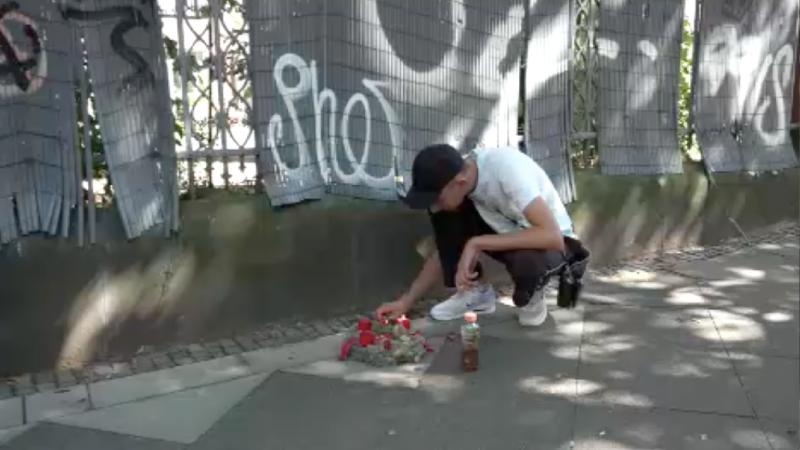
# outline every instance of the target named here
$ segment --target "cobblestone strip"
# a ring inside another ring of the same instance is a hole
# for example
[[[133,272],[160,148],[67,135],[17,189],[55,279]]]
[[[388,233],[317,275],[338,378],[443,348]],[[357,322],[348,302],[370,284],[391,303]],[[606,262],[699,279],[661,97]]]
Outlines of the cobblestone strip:
[[[329,319],[310,321],[296,319],[267,324],[257,331],[233,336],[214,342],[206,342],[157,348],[143,347],[134,357],[113,359],[108,362],[98,362],[81,370],[63,369],[58,371],[24,375],[0,381],[0,400],[16,396],[73,386],[80,383],[121,377],[195,363],[231,355],[313,339],[343,331],[351,327],[359,315],[353,313]],[[780,241],[790,237],[800,236],[800,223],[786,222],[751,233],[747,236],[728,240],[718,245],[705,247],[688,247],[678,250],[641,255],[602,267],[590,267],[591,272],[602,275],[624,270],[648,270],[671,271],[675,265],[682,262],[704,260],[743,250],[751,246]],[[418,303],[410,314],[412,319],[425,317],[437,299],[427,299]],[[508,286],[500,286],[499,291],[508,290]]]

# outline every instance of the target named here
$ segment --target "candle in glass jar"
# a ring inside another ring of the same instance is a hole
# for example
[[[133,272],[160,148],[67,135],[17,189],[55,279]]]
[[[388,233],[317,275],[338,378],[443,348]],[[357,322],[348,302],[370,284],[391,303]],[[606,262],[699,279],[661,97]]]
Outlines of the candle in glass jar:
[[[410,320],[404,315],[403,314],[397,321],[401,326],[407,330],[411,329],[410,328]]]

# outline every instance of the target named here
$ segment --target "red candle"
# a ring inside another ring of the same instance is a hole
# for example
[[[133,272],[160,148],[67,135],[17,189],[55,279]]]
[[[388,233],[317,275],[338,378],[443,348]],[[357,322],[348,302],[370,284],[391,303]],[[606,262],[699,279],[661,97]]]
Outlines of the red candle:
[[[367,331],[371,330],[372,322],[372,320],[368,318],[364,317],[358,319],[357,327],[358,331]]]
[[[405,329],[409,330],[410,328],[410,320],[404,315],[400,317],[397,322],[402,325]]]
[[[371,331],[365,330],[367,331],[361,331],[359,334],[359,343],[362,347],[374,344],[375,340],[375,336],[373,332]]]

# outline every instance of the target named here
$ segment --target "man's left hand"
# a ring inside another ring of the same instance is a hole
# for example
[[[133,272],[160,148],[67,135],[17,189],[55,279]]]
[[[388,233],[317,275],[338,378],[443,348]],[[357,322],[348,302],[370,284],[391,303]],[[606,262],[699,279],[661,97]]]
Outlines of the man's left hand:
[[[471,239],[463,248],[460,260],[458,265],[455,279],[456,283],[456,287],[460,290],[468,289],[473,284],[475,275],[474,271],[478,258],[479,252],[476,246]]]

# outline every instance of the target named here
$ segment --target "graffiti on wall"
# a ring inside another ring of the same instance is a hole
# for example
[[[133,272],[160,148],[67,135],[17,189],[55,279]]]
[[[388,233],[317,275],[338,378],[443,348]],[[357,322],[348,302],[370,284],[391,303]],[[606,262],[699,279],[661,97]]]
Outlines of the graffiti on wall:
[[[72,42],[69,26],[59,19],[55,4],[46,0],[27,0],[23,2],[5,2],[0,5],[0,148],[8,150],[0,152],[0,243],[8,242],[18,236],[38,232],[68,235],[72,210],[77,202],[77,161],[74,148],[75,117]]]
[[[4,61],[0,65],[0,98],[9,98],[36,92],[42,85],[47,75],[47,58],[43,48],[40,30],[36,23],[27,15],[20,11],[20,5],[16,2],[9,2],[0,6],[0,52]],[[16,44],[12,34],[8,28],[14,23],[21,25],[28,49]]]
[[[150,23],[140,9],[132,6],[116,6],[99,9],[89,10],[70,5],[60,5],[62,17],[66,20],[86,23],[110,20],[117,21],[110,34],[110,45],[116,55],[126,62],[133,68],[133,72],[123,78],[122,83],[123,88],[138,91],[148,87],[152,87],[155,83],[155,76],[149,64],[141,54],[126,42],[125,37],[132,29],[140,28],[145,31],[150,31]],[[142,6],[147,6],[153,12],[155,7],[154,0],[140,0]]]
[[[521,55],[527,54],[525,106],[526,151],[548,171],[566,202],[574,196],[568,145],[570,137],[570,63],[574,20],[570,0],[456,0],[401,2],[394,0],[341,0],[322,2],[250,0],[245,10],[251,35],[249,68],[253,89],[253,126],[268,195],[275,207],[332,194],[393,201],[408,184],[412,158],[423,146],[444,141],[466,151],[477,146],[516,145]],[[69,54],[75,35],[81,34],[117,204],[128,237],[135,237],[157,224],[170,224],[175,198],[174,126],[160,22],[154,0],[28,0],[0,4],[0,140],[20,151],[0,153],[0,242],[34,231],[68,227],[69,209],[75,206],[79,183],[73,150],[75,59]],[[696,122],[707,163],[716,170],[768,170],[796,165],[796,158],[787,152],[792,71],[798,0],[706,0],[702,24]],[[598,126],[603,173],[664,173],[681,171],[676,122],[678,52],[683,0],[654,2],[606,2],[601,11],[599,41],[601,55]]]
[[[320,85],[317,61],[311,61],[310,66],[298,55],[287,53],[279,58],[274,68],[274,81],[290,118],[292,129],[296,136],[296,148],[299,166],[295,169],[288,168],[279,154],[284,134],[284,119],[277,113],[270,117],[267,134],[268,148],[284,176],[293,176],[295,171],[308,167],[311,156],[310,147],[298,115],[296,101],[310,96],[313,102],[315,154],[317,164],[324,180],[328,181],[332,175],[343,183],[356,185],[362,184],[374,189],[392,189],[395,185],[395,175],[392,167],[384,176],[370,174],[367,170],[372,142],[373,112],[366,94],[362,92],[354,92],[344,105],[340,116],[338,109],[339,102],[336,93],[331,89]],[[392,160],[396,159],[396,149],[401,148],[403,133],[398,116],[380,89],[385,83],[364,78],[361,82],[364,88],[380,105],[384,119],[389,126],[392,148]],[[356,158],[350,136],[350,120],[356,106],[361,109],[364,124],[361,157]],[[298,78],[294,86],[287,82],[285,71],[290,69],[296,71]],[[339,162],[340,150],[352,169],[348,173]],[[322,135],[326,124],[329,135]],[[328,112],[328,119],[325,123],[326,108]],[[341,142],[341,151],[337,146]]]
[[[754,4],[754,0],[727,0],[722,5],[722,15],[728,19],[735,21],[740,21],[744,19],[751,8]]]
[[[798,0],[766,0],[759,2],[740,0],[734,2],[707,1],[700,25],[700,45],[696,101],[696,123],[698,138],[706,166],[712,171],[723,172],[746,170],[751,171],[777,170],[795,166],[797,161],[789,135],[791,92],[794,63],[794,44],[797,38]]]
[[[786,89],[791,87],[794,50],[791,44],[785,44],[775,55],[771,53],[767,55],[762,64],[755,83],[755,87],[750,96],[750,101],[753,105],[753,128],[768,147],[772,147],[787,143],[789,137],[787,132],[789,112],[786,100],[790,94]],[[775,120],[773,130],[766,130],[764,123],[770,108],[775,108],[773,116]],[[767,83],[768,76],[772,83]]]
[[[150,0],[83,0],[80,7],[62,8],[63,17],[78,27],[85,43],[86,55],[97,111],[97,115],[103,137],[105,158],[114,188],[115,200],[127,238],[134,238],[157,225],[163,224],[167,230],[174,227],[173,207],[176,171],[174,143],[174,128],[163,39],[154,2]]]
[[[402,5],[386,0],[319,2],[263,2],[252,0],[246,9],[252,32],[254,106],[267,191],[274,206],[319,198],[326,193],[382,200],[396,200],[398,192],[407,188],[413,155],[425,145],[445,141],[464,151],[479,145],[516,145],[519,98],[519,58],[524,47],[523,37],[524,1],[507,0],[490,3],[475,1],[416,2]],[[397,176],[403,181],[398,187]]]

